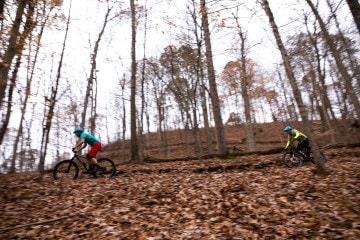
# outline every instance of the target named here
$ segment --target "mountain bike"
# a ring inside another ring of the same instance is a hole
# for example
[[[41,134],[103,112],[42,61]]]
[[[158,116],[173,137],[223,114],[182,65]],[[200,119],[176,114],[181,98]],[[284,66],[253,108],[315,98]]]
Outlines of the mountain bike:
[[[303,166],[305,162],[311,162],[315,164],[315,162],[311,149],[304,149],[300,151],[296,148],[292,147],[290,147],[283,153],[282,160],[285,165],[290,168],[299,166]],[[326,158],[324,154],[320,150],[321,156],[321,157],[320,161],[325,162],[326,162]],[[308,154],[305,153],[309,152],[308,153]]]
[[[79,175],[80,169],[81,167],[84,171],[82,172],[85,174],[91,174],[94,178],[101,177],[110,177],[114,176],[116,172],[116,168],[114,163],[111,159],[107,158],[101,158],[97,159],[98,165],[93,165],[94,169],[90,169],[87,158],[83,155],[79,155],[76,151],[73,151],[74,154],[72,158],[67,160],[63,160],[57,163],[53,170],[53,176],[55,180],[65,179],[68,178],[77,179]]]
[[[290,168],[298,166],[303,166],[304,162],[305,156],[295,148],[291,147],[290,147],[283,153],[282,160],[285,165]]]

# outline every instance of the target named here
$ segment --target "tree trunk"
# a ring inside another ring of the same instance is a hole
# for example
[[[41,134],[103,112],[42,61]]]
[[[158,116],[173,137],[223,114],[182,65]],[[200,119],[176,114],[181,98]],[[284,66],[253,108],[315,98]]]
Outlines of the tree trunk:
[[[196,99],[193,99],[192,107],[193,125],[193,126],[194,144],[196,156],[200,157],[203,154],[201,144],[200,133],[198,120],[197,113],[197,108]],[[194,96],[196,95],[195,93]]]
[[[303,102],[302,97],[295,78],[288,54],[284,46],[277,27],[274,17],[267,0],[262,0],[262,5],[269,19],[269,22],[273,31],[274,36],[277,44],[281,53],[282,58],[287,76],[293,91],[293,93],[299,109],[303,124],[304,131],[307,135],[312,148],[314,153],[317,171],[320,174],[325,175],[326,172],[323,161],[320,161],[321,157],[321,153],[320,152],[319,147],[311,130],[309,121],[308,120],[308,114],[305,106]]]
[[[200,0],[201,9],[200,9],[202,20],[204,34],[204,38],[206,51],[206,58],[209,82],[211,103],[212,103],[214,118],[216,131],[218,154],[221,155],[225,155],[227,152],[227,146],[224,126],[222,120],[221,110],[220,105],[217,89],[215,72],[213,64],[211,42],[209,26],[207,9],[205,0]]]
[[[8,79],[8,75],[10,68],[10,67],[18,49],[18,45],[17,43],[20,32],[21,21],[25,10],[27,0],[19,0],[16,14],[14,23],[13,24],[10,32],[10,36],[9,40],[8,45],[3,56],[3,60],[0,64],[0,108],[3,104]]]
[[[210,127],[208,110],[207,103],[206,92],[206,88],[204,80],[204,69],[202,53],[201,48],[202,50],[202,35],[199,36],[199,31],[198,33],[199,26],[197,18],[197,14],[196,5],[195,1],[192,1],[193,5],[193,9],[192,10],[191,15],[194,25],[194,34],[196,39],[197,51],[197,81],[199,84],[199,89],[201,101],[201,107],[203,116],[205,136],[206,136],[206,143],[208,151],[209,154],[213,154],[212,137]]]
[[[157,98],[156,101],[158,117],[159,118],[158,123],[158,127],[157,131],[158,135],[158,144],[159,142],[158,148],[159,148],[158,152],[163,154],[164,158],[165,156],[166,158],[167,154],[165,143],[165,134],[163,128],[163,122],[165,117],[164,116],[162,106],[162,100],[159,98]]]
[[[95,135],[96,127],[97,109],[97,104],[98,88],[96,72],[94,74],[93,80],[95,83],[92,88],[91,95],[91,103],[90,122],[90,131],[92,135]]]
[[[246,38],[243,33],[242,29],[237,16],[234,16],[236,21],[238,33],[241,42],[240,43],[241,65],[241,93],[243,98],[245,111],[245,128],[248,146],[250,151],[255,151],[256,149],[255,135],[253,129],[251,117],[251,108],[250,101],[248,93],[248,84],[249,80],[247,66],[245,43],[246,43]]]
[[[122,126],[120,129],[122,130],[121,135],[121,139],[124,143],[125,142],[126,136],[126,129],[127,131],[126,124],[127,115],[126,106],[126,102],[125,95],[126,89],[125,91],[126,84],[126,80],[125,75],[122,80],[121,82],[120,80],[121,92],[121,97],[122,95],[121,101],[121,105],[122,115],[121,120]],[[122,144],[122,154],[124,160],[126,156],[126,151],[125,144]]]
[[[207,104],[206,89],[205,83],[203,78],[204,78],[203,74],[202,72],[200,79],[201,77],[201,84],[200,88],[201,102],[202,112],[203,114],[204,128],[206,139],[207,148],[208,154],[212,154],[214,153],[213,144],[213,139],[212,132],[210,126],[209,117],[209,113]],[[203,70],[202,68],[201,73]]]
[[[4,12],[5,0],[0,0],[0,20],[1,22],[4,18]]]
[[[131,117],[130,121],[131,127],[131,162],[142,162],[142,159],[140,159],[138,148],[137,135],[136,112],[136,68],[137,70],[136,61],[136,17],[135,0],[130,0],[131,14],[131,30],[132,36],[131,34],[132,39],[131,44],[131,85],[130,108],[130,113]]]
[[[12,110],[12,104],[13,100],[12,98],[16,83],[17,74],[21,63],[21,53],[17,58],[13,71],[12,76],[10,80],[10,84],[8,88],[8,94],[7,109],[3,123],[3,125],[0,131],[0,138],[1,136],[0,143],[1,143],[6,132],[10,117]],[[9,173],[15,173],[15,160],[13,157],[10,166]],[[17,148],[12,150],[17,151]]]
[[[147,31],[148,17],[147,0],[145,0],[144,7],[145,16],[144,17],[144,29],[143,56],[142,62],[141,77],[141,106],[139,124],[138,128],[139,128],[139,148],[140,159],[144,159],[145,151],[145,149],[147,145],[147,140],[149,133],[145,138],[144,133],[145,123],[148,121],[145,121],[146,117],[148,113],[144,111],[148,111],[148,105],[146,101],[145,86],[146,74],[145,69],[146,71],[146,57]]]
[[[22,56],[21,53],[19,53],[14,67],[10,83],[8,97],[8,102],[7,113],[5,118],[5,122],[3,127],[1,131],[1,135],[3,136],[2,132],[7,128],[10,117],[10,113],[12,110],[12,101],[13,91],[15,87],[16,83],[17,74],[21,64],[21,60]],[[14,148],[13,151],[13,155],[10,168],[9,173],[15,173],[16,159],[16,153],[18,149]],[[18,142],[18,139],[15,139],[15,143]]]
[[[360,34],[360,5],[359,0],[347,0],[348,5],[352,14],[357,27]]]

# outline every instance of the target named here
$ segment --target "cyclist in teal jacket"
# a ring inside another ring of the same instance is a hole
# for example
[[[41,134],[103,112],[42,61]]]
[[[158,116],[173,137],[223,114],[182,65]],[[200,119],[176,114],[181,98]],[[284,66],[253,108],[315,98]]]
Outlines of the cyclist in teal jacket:
[[[101,150],[102,146],[102,144],[99,139],[98,139],[94,136],[84,131],[82,127],[78,127],[74,129],[73,133],[80,138],[73,149],[75,151],[79,151],[86,147],[88,143],[91,146],[89,151],[87,154],[87,158],[89,161],[90,166],[89,170],[90,172],[94,170],[94,165],[98,165],[96,157],[97,153]]]
[[[298,149],[300,151],[304,150],[306,157],[308,157],[311,149],[309,143],[307,136],[298,130],[295,129],[290,126],[286,126],[284,129],[285,132],[288,133],[288,139],[285,149],[289,148],[289,146],[291,146]]]

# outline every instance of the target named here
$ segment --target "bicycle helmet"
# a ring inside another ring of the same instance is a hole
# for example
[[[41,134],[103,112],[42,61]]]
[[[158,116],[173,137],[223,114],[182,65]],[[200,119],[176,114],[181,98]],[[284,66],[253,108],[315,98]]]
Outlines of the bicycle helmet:
[[[285,132],[288,132],[292,130],[292,127],[290,126],[286,126],[284,129]]]
[[[80,127],[76,127],[73,132],[74,133],[80,133],[84,131],[84,129]]]

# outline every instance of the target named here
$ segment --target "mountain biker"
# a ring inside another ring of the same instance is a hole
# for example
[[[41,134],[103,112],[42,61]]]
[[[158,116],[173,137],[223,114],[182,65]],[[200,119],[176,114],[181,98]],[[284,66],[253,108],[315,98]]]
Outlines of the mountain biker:
[[[284,130],[288,135],[288,139],[285,149],[288,149],[290,145],[300,151],[304,150],[305,155],[308,159],[310,151],[311,147],[310,148],[309,142],[307,136],[298,130],[295,129],[290,126],[286,126],[284,129]]]
[[[90,173],[94,172],[96,164],[99,168],[100,167],[97,162],[96,156],[99,151],[101,150],[102,146],[102,144],[99,139],[98,139],[94,136],[84,131],[84,129],[80,127],[76,127],[73,132],[76,136],[80,138],[73,149],[73,151],[79,151],[86,147],[88,143],[91,147],[87,154],[87,158],[89,162],[89,173]]]

